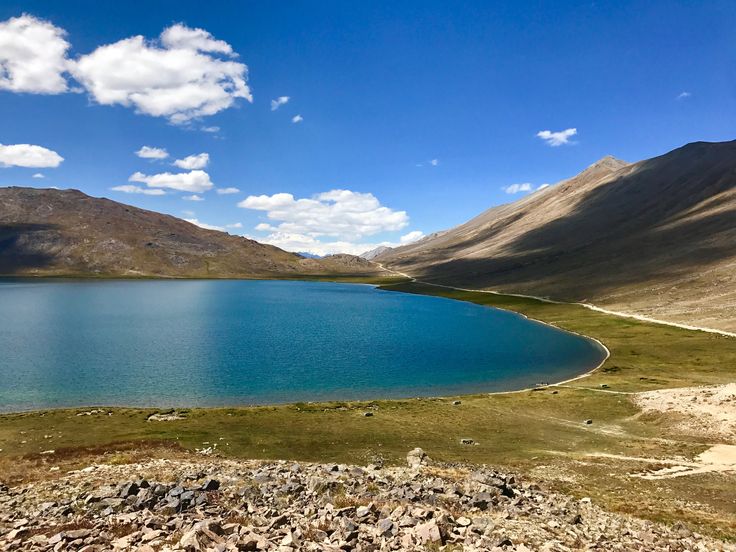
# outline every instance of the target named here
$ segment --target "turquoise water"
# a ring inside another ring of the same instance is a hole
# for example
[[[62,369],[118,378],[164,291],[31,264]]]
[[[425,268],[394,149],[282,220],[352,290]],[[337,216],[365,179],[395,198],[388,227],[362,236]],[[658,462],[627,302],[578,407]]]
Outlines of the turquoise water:
[[[92,405],[200,406],[256,404],[316,400],[429,396],[521,388],[542,381],[562,380],[592,369],[605,355],[597,343],[503,311],[445,299],[384,291],[365,285],[276,281],[56,281],[0,280],[0,411],[54,407]]]

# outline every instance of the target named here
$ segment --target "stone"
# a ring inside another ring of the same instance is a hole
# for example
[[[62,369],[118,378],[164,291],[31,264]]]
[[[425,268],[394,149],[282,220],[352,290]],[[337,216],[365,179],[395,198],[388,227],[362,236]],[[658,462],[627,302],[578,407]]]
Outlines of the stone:
[[[431,520],[427,522],[416,526],[415,533],[419,540],[422,544],[433,543],[441,543],[442,539],[441,531],[434,520]]]
[[[207,492],[214,491],[218,490],[220,487],[220,483],[218,480],[212,479],[207,479],[201,488],[202,490]]]
[[[461,444],[466,445],[474,445],[475,443],[474,439],[468,438],[461,438],[460,441]]]
[[[408,453],[406,458],[408,463],[409,467],[413,468],[417,468],[427,463],[428,459],[427,455],[422,449],[417,447],[412,450]]]

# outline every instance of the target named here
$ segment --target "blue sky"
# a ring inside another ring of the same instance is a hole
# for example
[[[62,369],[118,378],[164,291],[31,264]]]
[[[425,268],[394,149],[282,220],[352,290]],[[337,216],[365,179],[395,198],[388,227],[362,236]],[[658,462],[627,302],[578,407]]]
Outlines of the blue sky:
[[[732,2],[312,2],[80,2],[10,2],[0,4],[0,145],[0,185],[72,188],[217,227],[296,250],[356,252],[382,242],[395,243],[461,223],[486,208],[518,198],[541,185],[569,177],[608,153],[632,162],[657,155],[689,142],[734,140],[736,36],[736,4]],[[144,146],[167,150],[166,159],[145,159],[134,154]],[[173,162],[207,152],[209,163],[201,161]],[[284,95],[290,99],[273,110],[271,101]],[[539,132],[557,133],[574,130],[544,140]],[[50,150],[14,148],[25,143]],[[235,187],[237,193],[217,193]]]

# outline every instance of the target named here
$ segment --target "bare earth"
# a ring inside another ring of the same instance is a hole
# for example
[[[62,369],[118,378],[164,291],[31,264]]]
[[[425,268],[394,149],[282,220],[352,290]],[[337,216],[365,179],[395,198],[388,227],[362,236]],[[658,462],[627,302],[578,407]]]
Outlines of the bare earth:
[[[736,382],[724,385],[703,387],[691,387],[653,391],[637,394],[634,398],[636,404],[645,412],[658,412],[678,415],[678,425],[683,432],[693,434],[705,435],[723,440],[730,443],[736,444]]]

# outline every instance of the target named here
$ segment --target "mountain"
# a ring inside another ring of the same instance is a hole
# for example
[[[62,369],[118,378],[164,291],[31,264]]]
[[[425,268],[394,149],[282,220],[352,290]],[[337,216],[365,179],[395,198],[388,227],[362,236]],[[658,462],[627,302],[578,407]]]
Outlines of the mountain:
[[[379,270],[373,263],[350,255],[336,255],[323,259],[309,259],[242,237],[200,227],[175,217],[141,209],[102,198],[94,198],[76,190],[65,190],[10,187],[0,189],[0,275],[39,276],[61,275],[78,276],[268,278],[326,275],[352,275],[373,274]]]
[[[362,253],[358,256],[367,260],[371,260],[379,256],[387,253],[393,249],[387,246],[378,246],[378,247]]]
[[[561,300],[589,302],[602,307],[688,324],[736,331],[736,141],[720,143],[692,143],[661,156],[631,164],[607,156],[574,177],[534,193],[514,203],[492,208],[466,223],[431,239],[395,249],[375,259],[386,266],[429,282],[542,296]]]

